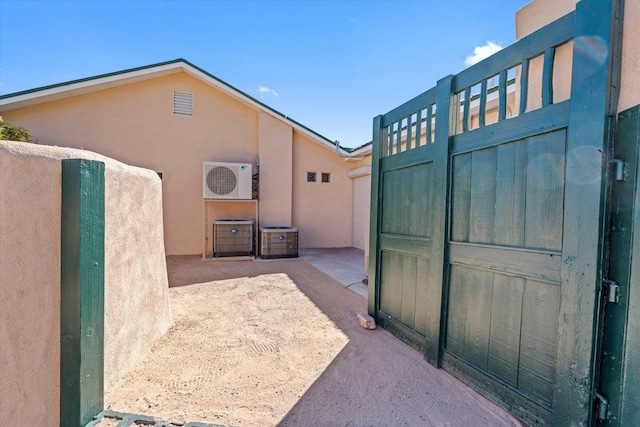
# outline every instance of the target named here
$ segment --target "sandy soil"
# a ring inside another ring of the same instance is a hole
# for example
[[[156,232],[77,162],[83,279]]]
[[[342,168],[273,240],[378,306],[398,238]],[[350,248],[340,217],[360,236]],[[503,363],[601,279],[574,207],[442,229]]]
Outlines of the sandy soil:
[[[311,426],[367,425],[386,426],[520,426],[517,420],[446,373],[427,364],[421,355],[381,329],[370,331],[358,326],[356,312],[366,312],[366,301],[301,259],[246,262],[201,261],[198,257],[171,257],[168,261],[171,303],[175,323],[142,360],[105,395],[105,407],[110,410],[148,415],[175,421],[196,421],[239,426],[269,426],[280,425]]]

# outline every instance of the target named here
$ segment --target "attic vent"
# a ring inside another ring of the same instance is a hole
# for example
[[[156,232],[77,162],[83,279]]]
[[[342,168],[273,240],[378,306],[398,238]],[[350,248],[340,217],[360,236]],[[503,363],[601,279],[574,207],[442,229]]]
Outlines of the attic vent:
[[[173,114],[175,115],[191,117],[193,109],[193,94],[191,93],[173,91]]]

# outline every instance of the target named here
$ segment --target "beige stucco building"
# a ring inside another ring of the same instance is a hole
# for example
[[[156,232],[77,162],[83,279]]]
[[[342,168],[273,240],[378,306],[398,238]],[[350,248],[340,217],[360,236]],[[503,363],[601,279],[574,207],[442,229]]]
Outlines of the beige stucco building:
[[[129,164],[162,172],[164,226],[167,255],[212,254],[212,222],[221,219],[257,220],[260,226],[292,226],[299,229],[299,247],[364,247],[369,195],[368,147],[352,152],[338,148],[329,140],[184,60],[178,60],[4,96],[0,98],[0,113],[6,121],[24,127],[43,144],[81,148],[99,153]],[[203,197],[203,162],[251,163],[254,174],[258,172],[259,192],[257,201],[205,201]],[[308,173],[316,173],[315,181],[308,180]]]

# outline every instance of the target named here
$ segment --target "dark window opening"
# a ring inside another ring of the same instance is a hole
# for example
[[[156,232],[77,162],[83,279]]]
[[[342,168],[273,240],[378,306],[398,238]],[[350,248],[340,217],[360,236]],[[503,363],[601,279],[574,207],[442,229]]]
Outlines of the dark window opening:
[[[330,181],[330,173],[322,173],[322,177],[321,178],[323,183],[329,183]]]
[[[307,182],[316,182],[316,172],[307,172]]]

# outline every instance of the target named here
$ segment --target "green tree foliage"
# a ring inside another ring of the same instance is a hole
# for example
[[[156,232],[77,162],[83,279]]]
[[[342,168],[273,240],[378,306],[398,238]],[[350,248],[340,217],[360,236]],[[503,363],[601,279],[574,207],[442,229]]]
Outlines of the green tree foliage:
[[[33,138],[27,130],[21,127],[13,125],[14,124],[4,122],[0,115],[0,140],[5,140],[18,141],[38,144],[38,140]]]

